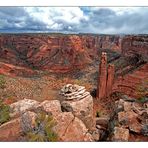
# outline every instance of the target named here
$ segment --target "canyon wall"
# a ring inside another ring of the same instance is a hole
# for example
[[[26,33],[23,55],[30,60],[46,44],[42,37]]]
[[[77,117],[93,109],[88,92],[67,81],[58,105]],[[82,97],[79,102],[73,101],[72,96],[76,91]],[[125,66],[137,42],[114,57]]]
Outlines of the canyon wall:
[[[148,35],[128,35],[124,36],[112,35],[105,35],[83,34],[68,34],[70,35],[64,34],[2,34],[0,37],[0,73],[5,74],[10,73],[16,75],[22,74],[23,75],[31,75],[35,72],[32,69],[46,70],[52,72],[65,72],[70,71],[76,69],[82,69],[89,64],[98,63],[100,59],[100,53],[104,50],[110,49],[110,51],[117,53],[121,55],[121,57],[128,57],[132,60],[126,60],[122,63],[122,59],[120,59],[120,55],[117,60],[120,68],[120,63],[125,64],[126,66],[120,69],[120,71],[116,71],[116,66],[115,71],[119,74],[117,78],[113,87],[113,90],[123,91],[128,94],[132,94],[135,89],[142,81],[147,79],[147,65],[145,65],[148,60]],[[101,81],[99,79],[102,90],[104,97],[104,94],[108,96],[111,92],[113,80],[111,74],[110,76],[111,70],[114,74],[114,67],[108,66],[111,68],[105,69],[105,74],[100,75]],[[115,58],[111,53],[111,57]],[[126,74],[122,75],[123,71]],[[134,62],[134,65],[130,64]],[[108,62],[106,60],[106,65]]]
[[[139,98],[143,96],[143,95],[147,95],[148,85],[148,36],[144,35],[138,35],[136,36],[132,35],[128,35],[124,37],[123,36],[121,47],[121,54],[122,58],[117,59],[116,65],[117,63],[120,70],[116,69],[116,75],[115,79],[113,76],[114,76],[115,69],[114,65],[110,66],[110,63],[107,67],[107,62],[103,62],[108,60],[103,60],[103,57],[101,58],[99,71],[97,95],[98,98],[104,98],[108,96],[113,92],[120,92],[132,97],[137,98]],[[124,64],[122,61],[124,57],[127,60],[124,60]]]
[[[137,54],[141,55],[144,60],[148,61],[148,35],[138,35],[136,36],[132,35],[128,35],[130,36],[125,36],[122,41],[122,46],[121,44],[122,49],[120,50],[122,50],[122,54],[126,56],[132,56],[136,54]]]
[[[122,75],[122,74],[117,77],[114,84],[113,88],[113,92],[117,92],[115,91],[121,92],[127,95],[135,98],[139,98],[143,96],[143,95],[147,95],[146,92],[146,91],[148,88],[148,47],[148,35],[127,35],[129,36],[125,36],[122,41],[122,54],[123,56],[131,58],[130,61],[129,59],[129,65],[122,69],[123,72],[126,68],[126,74]],[[131,63],[133,64],[130,65],[130,62]]]
[[[109,49],[113,51],[117,51],[120,52],[121,46],[121,40],[119,36],[111,35],[105,35],[107,36],[99,35],[75,35],[53,34],[20,34],[12,35],[8,34],[6,35],[0,35],[0,56],[1,54],[0,60],[6,62],[16,65],[21,66],[23,66],[45,70],[58,71],[63,72],[68,71],[75,68],[76,67],[81,67],[92,62],[93,61],[98,59],[98,49]]]
[[[112,92],[120,92],[125,94],[131,97],[137,98],[141,98],[144,95],[148,95],[147,93],[148,87],[148,64],[145,64],[141,66],[131,73],[127,74],[123,76],[119,76],[118,79],[117,77],[114,83]]]

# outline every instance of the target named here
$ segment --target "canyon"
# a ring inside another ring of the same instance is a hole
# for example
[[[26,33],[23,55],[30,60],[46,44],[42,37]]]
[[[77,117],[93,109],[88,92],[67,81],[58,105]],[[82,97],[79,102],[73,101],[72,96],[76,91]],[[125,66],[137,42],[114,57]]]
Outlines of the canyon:
[[[61,35],[55,34],[51,35],[41,34],[28,35],[30,34],[22,35],[17,34],[19,35],[1,35],[0,38],[0,45],[1,49],[0,51],[1,57],[1,61],[3,58],[3,61],[9,63],[19,66],[23,66],[29,68],[34,68],[44,70],[62,72],[69,71],[75,68],[76,67],[82,67],[87,64],[91,63],[96,59],[97,61],[98,57],[98,50],[99,48],[104,49],[110,49],[114,51],[120,52],[121,47],[121,40],[119,36],[107,36],[81,35]]]
[[[14,133],[17,131],[17,135],[19,135],[18,131],[23,131],[20,128],[23,116],[27,121],[33,120],[37,113],[32,107],[38,109],[39,106],[48,113],[52,112],[55,119],[58,123],[56,127],[61,141],[143,141],[147,141],[147,119],[148,115],[147,111],[148,83],[148,35],[108,35],[86,34],[62,34],[58,33],[52,34],[24,34],[0,34],[0,73],[4,78],[6,82],[5,86],[0,89],[0,97],[5,105],[14,106],[11,110],[16,111],[17,115],[10,114],[13,120],[0,125],[0,131],[4,134],[6,128],[10,126],[11,130],[6,131],[6,137],[0,136],[0,140],[9,141],[19,141]],[[22,115],[17,108],[17,106],[25,110]],[[69,122],[70,126],[65,129],[65,121]],[[114,127],[110,127],[113,122],[118,122],[118,125],[114,125]],[[129,121],[124,122],[127,115],[129,117]],[[63,137],[62,130],[66,131]],[[14,139],[11,137],[11,133],[14,134]],[[59,122],[62,117],[62,123]],[[78,90],[74,88],[78,86]],[[24,104],[20,102],[24,100]],[[138,110],[135,109],[135,105]],[[16,127],[13,125],[16,123]],[[82,134],[84,131],[85,135]],[[15,127],[13,131],[13,126]],[[71,136],[73,134],[76,136]]]

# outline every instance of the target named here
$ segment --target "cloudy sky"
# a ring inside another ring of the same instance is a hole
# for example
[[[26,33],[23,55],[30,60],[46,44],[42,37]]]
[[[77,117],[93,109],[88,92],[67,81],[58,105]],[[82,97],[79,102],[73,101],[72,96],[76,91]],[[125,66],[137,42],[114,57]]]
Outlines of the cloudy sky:
[[[51,32],[74,33],[94,33],[113,34],[117,34],[121,33],[128,34],[148,34],[148,7],[0,7],[0,32]]]

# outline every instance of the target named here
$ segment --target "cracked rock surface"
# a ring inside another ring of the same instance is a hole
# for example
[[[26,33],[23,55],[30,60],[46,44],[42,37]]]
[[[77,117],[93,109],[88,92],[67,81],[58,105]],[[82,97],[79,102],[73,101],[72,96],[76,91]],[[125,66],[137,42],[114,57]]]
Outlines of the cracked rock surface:
[[[86,126],[89,130],[93,130],[95,126],[95,123],[93,113],[93,99],[89,92],[86,92],[86,91],[85,87],[77,85],[67,84],[61,90],[61,95],[63,95],[63,102],[62,100],[61,104],[63,111],[66,111],[71,112],[78,118],[83,121]]]

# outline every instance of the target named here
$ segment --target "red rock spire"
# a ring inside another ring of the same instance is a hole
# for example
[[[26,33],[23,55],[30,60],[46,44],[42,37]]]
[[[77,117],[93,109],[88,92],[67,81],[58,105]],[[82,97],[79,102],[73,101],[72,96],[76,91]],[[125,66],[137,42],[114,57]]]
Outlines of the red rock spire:
[[[112,91],[112,87],[114,82],[115,68],[113,64],[109,64],[108,67],[107,81],[106,88],[106,96],[109,96],[110,95]]]
[[[99,66],[99,74],[98,83],[97,94],[97,98],[104,98],[106,95],[106,84],[107,70],[107,54],[104,52],[102,52],[101,59]]]
[[[113,64],[109,64],[107,68],[107,54],[104,52],[102,52],[101,59],[99,66],[99,76],[98,80],[97,93],[97,98],[102,99],[100,98],[104,98],[110,95],[112,91],[112,87],[114,79],[114,77],[115,69]]]

